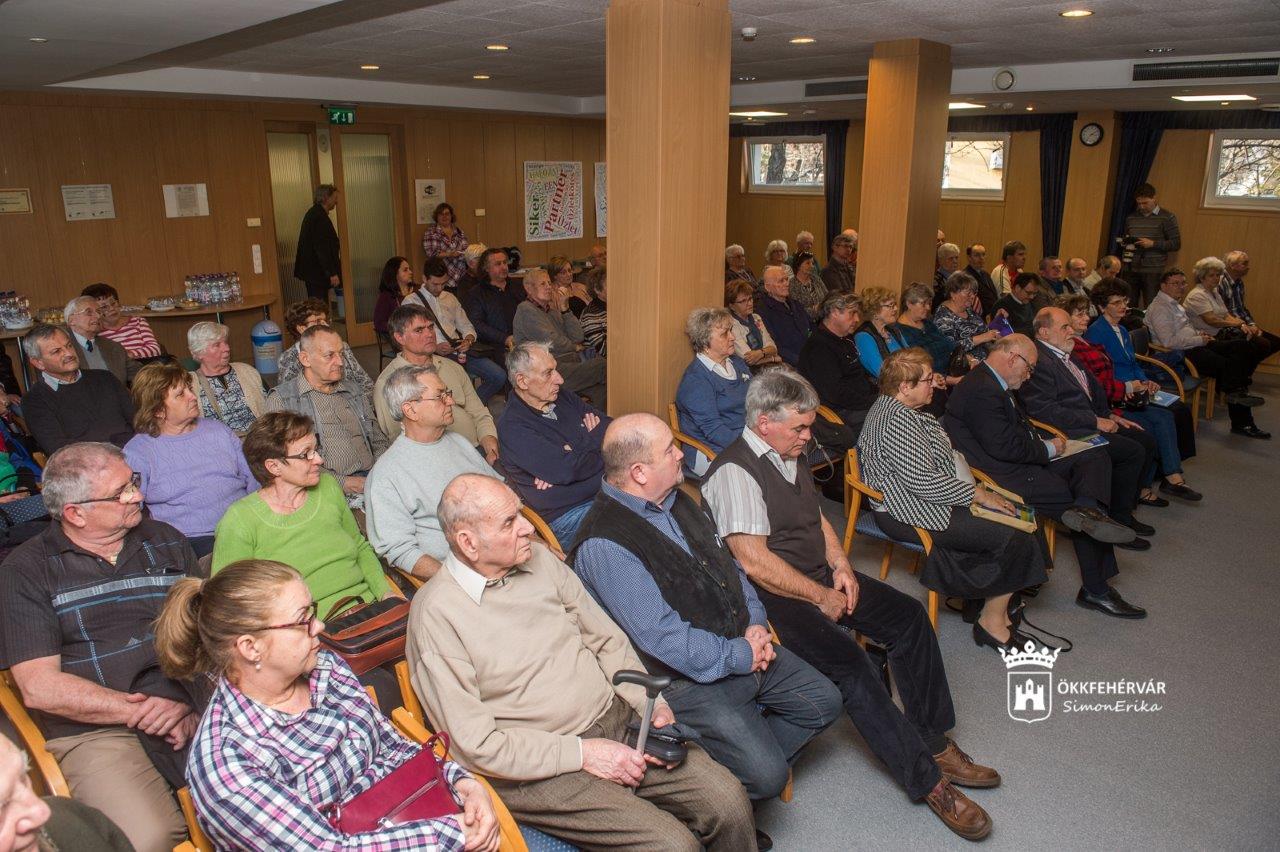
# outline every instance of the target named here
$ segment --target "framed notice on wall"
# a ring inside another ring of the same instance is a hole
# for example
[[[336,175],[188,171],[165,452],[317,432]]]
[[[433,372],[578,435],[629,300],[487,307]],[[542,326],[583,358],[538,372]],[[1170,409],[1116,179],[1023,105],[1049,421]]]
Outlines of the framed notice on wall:
[[[97,185],[63,185],[61,189],[66,219],[68,221],[116,218],[111,184],[99,184]]]
[[[0,214],[29,214],[33,212],[29,188],[0,188]]]
[[[607,237],[607,172],[605,163],[595,163],[594,182],[594,193],[596,224],[596,238],[602,238]]]
[[[445,181],[441,179],[415,179],[415,188],[417,224],[434,224],[431,216],[436,206],[446,201],[445,190]]]
[[[210,216],[206,183],[196,184],[171,184],[161,185],[165,204],[166,218],[173,218]]]
[[[582,166],[580,162],[555,162],[525,161],[524,166],[525,212],[525,239],[530,242],[579,238],[583,235],[582,178]]]

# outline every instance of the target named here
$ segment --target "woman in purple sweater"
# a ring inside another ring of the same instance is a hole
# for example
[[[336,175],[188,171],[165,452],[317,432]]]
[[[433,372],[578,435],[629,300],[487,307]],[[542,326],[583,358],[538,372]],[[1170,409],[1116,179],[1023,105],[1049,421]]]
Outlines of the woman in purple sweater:
[[[152,364],[143,368],[134,379],[132,394],[136,409],[134,425],[139,432],[123,447],[127,461],[140,478],[141,492],[153,518],[174,526],[187,537],[198,557],[212,552],[215,526],[229,505],[259,488],[249,469],[236,434],[217,419],[202,418],[190,375],[178,364]]]

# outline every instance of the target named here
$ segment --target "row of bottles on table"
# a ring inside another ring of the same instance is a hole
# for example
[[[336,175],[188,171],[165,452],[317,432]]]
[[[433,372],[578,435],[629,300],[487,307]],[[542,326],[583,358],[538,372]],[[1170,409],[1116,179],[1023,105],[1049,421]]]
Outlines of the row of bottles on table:
[[[0,292],[0,324],[9,329],[21,329],[32,325],[33,321],[28,297],[19,294],[14,290]]]
[[[196,302],[202,305],[237,303],[243,300],[240,279],[237,271],[229,273],[219,273],[190,275],[185,278],[184,299],[189,302]]]

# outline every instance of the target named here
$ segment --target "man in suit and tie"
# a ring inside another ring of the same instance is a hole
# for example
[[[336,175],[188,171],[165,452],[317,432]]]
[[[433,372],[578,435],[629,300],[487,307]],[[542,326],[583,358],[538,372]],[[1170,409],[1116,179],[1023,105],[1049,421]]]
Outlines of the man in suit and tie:
[[[1062,438],[1041,439],[1012,392],[1023,386],[1035,371],[1039,353],[1033,342],[1022,334],[1013,334],[991,343],[988,358],[956,385],[949,396],[944,422],[945,428],[970,465],[986,472],[1001,486],[1019,495],[1025,502],[1078,534],[1073,539],[1082,581],[1076,604],[1120,618],[1145,618],[1146,610],[1127,603],[1107,581],[1119,572],[1112,545],[1134,540],[1135,532],[1108,517],[1104,508],[1110,498],[1111,462],[1106,454],[1094,448],[1062,459],[1066,446]]]
[[[109,371],[123,384],[128,385],[141,368],[141,364],[129,358],[121,345],[99,335],[101,324],[99,309],[95,297],[81,296],[71,300],[64,309],[64,321],[71,331],[81,369],[96,369]]]
[[[1154,535],[1154,528],[1137,520],[1133,514],[1140,492],[1154,481],[1157,448],[1154,439],[1136,423],[1111,412],[1104,389],[1094,376],[1074,363],[1070,357],[1074,342],[1074,332],[1067,311],[1050,306],[1041,310],[1033,322],[1039,359],[1036,371],[1017,393],[1030,417],[1061,429],[1069,438],[1081,438],[1101,433],[1107,441],[1104,450],[1111,460],[1112,468],[1109,508],[1111,517],[1143,536]],[[1120,546],[1128,549],[1147,550],[1151,544],[1144,538]]]

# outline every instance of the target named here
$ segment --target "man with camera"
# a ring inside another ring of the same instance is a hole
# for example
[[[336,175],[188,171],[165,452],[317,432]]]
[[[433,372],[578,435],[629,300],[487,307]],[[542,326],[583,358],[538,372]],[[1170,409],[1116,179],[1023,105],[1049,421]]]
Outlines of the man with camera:
[[[1159,291],[1161,274],[1166,266],[1169,254],[1178,251],[1181,245],[1179,228],[1176,216],[1170,211],[1161,208],[1156,201],[1156,189],[1149,183],[1143,183],[1134,192],[1135,210],[1125,218],[1124,234],[1118,241],[1123,249],[1123,258],[1127,271],[1126,279],[1142,297],[1144,306],[1150,304]]]

